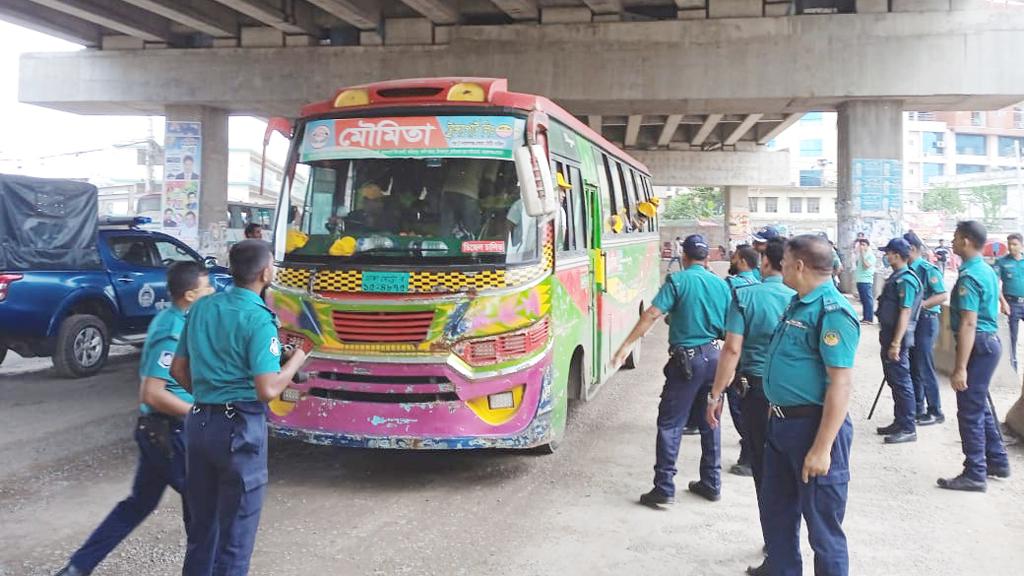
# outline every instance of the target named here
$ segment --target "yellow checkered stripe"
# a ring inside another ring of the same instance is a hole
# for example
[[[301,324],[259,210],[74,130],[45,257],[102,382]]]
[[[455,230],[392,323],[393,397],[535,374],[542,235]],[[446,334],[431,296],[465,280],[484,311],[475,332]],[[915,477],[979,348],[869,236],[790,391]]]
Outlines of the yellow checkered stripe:
[[[451,272],[418,272],[410,274],[409,291],[417,293],[430,293],[438,290],[457,291],[471,287],[481,289],[504,287],[506,273],[503,269],[473,273]]]
[[[283,286],[304,290],[307,289],[309,280],[311,275],[311,270],[300,268],[279,268],[276,277],[276,282]]]
[[[318,292],[362,292],[362,272],[357,270],[321,270],[316,273],[313,289]]]

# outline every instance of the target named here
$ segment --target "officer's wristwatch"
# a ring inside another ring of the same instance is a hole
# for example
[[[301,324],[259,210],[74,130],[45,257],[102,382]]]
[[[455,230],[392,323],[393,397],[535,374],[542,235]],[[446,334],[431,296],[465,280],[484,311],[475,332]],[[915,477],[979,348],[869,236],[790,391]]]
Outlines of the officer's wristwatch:
[[[707,396],[707,403],[710,405],[716,405],[722,401],[722,396],[720,395],[716,398],[713,393],[709,392]]]

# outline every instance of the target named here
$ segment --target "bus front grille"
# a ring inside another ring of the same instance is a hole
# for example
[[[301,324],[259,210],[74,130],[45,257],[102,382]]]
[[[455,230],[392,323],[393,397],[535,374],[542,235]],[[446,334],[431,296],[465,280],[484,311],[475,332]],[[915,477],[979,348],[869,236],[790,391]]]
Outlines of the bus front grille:
[[[393,343],[417,343],[426,340],[428,332],[434,318],[434,310],[426,311],[398,312],[375,312],[333,311],[332,316],[335,331],[339,339],[343,342],[374,343],[380,342]]]
[[[426,404],[440,402],[455,402],[460,400],[455,392],[423,393],[381,393],[319,388],[314,387],[309,390],[309,395],[315,397],[328,400],[385,404]]]

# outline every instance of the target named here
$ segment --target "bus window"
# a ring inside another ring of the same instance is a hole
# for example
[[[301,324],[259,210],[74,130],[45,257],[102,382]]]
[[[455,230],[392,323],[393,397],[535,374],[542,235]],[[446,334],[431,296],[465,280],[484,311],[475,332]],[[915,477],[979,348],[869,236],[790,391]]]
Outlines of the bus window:
[[[602,231],[606,232],[610,232],[610,217],[613,213],[611,201],[610,186],[610,180],[607,170],[607,158],[602,152],[599,159],[600,165],[597,170],[598,177],[599,191],[593,196],[593,202],[598,202],[600,207],[600,218]]]
[[[572,185],[571,193],[573,202],[572,203],[571,219],[573,227],[575,243],[574,249],[579,250],[587,250],[590,246],[590,239],[588,234],[589,226],[587,225],[588,211],[586,207],[586,200],[583,187],[583,180],[579,169],[575,167],[569,167],[571,178],[570,182]]]
[[[623,210],[620,212],[624,220],[624,230],[627,232],[632,232],[636,230],[635,214],[636,204],[634,198],[635,194],[632,183],[632,179],[630,176],[630,169],[620,165],[619,168],[622,181],[621,195],[623,200]]]
[[[626,231],[628,226],[627,222],[628,218],[624,217],[623,211],[627,209],[628,203],[625,203],[625,195],[618,163],[609,158],[606,161],[609,174],[609,178],[612,184],[610,190],[612,215],[617,215],[623,218],[623,227],[620,231]],[[621,208],[619,199],[624,200]]]

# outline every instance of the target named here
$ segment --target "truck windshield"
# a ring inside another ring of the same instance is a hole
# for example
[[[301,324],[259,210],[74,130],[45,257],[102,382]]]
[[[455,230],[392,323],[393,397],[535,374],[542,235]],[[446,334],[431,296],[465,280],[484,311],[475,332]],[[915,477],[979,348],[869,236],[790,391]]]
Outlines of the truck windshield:
[[[291,215],[290,226],[308,234],[308,242],[286,255],[286,260],[317,261],[329,258],[358,262],[456,264],[509,264],[537,260],[537,221],[527,215],[521,200],[515,164],[511,160],[480,158],[390,158],[320,160],[308,162],[309,176],[303,204]]]

